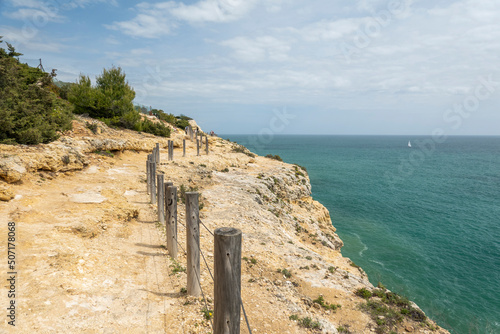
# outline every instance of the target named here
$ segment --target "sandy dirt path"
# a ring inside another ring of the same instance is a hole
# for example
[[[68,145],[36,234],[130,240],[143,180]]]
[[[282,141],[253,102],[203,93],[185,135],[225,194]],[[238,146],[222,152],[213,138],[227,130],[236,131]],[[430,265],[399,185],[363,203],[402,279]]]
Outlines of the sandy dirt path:
[[[103,157],[84,171],[50,180],[34,177],[19,187],[17,198],[8,203],[0,202],[0,254],[7,254],[7,224],[10,220],[16,223],[16,328],[7,324],[9,319],[3,316],[0,332],[37,333],[183,333],[183,308],[184,298],[180,300],[181,275],[172,275],[171,261],[165,252],[162,232],[157,228],[154,207],[148,203],[143,165],[147,154],[126,152],[113,159]],[[8,285],[4,282],[1,293],[1,306],[8,305]],[[6,260],[2,261],[1,272],[6,277],[8,270]]]

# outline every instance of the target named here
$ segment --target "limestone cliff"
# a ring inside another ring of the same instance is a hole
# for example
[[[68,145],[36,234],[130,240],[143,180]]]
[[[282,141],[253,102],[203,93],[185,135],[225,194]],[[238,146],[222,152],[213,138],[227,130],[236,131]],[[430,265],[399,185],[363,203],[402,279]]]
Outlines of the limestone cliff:
[[[23,319],[19,328],[25,332],[62,333],[71,329],[83,332],[109,331],[164,333],[211,333],[209,317],[203,308],[213,308],[213,284],[208,269],[213,270],[213,238],[202,226],[200,247],[208,263],[202,263],[201,283],[206,299],[189,297],[184,294],[186,258],[182,248],[177,262],[168,257],[164,248],[163,226],[156,222],[156,206],[148,203],[145,181],[145,156],[159,141],[162,159],[158,171],[180,188],[198,191],[201,195],[201,222],[211,231],[218,227],[231,226],[243,231],[242,298],[253,333],[370,333],[374,332],[447,333],[423,316],[416,305],[399,301],[388,291],[373,288],[363,270],[341,255],[342,240],[336,234],[328,210],[311,197],[311,187],[306,170],[299,166],[257,156],[239,145],[214,137],[209,137],[210,153],[197,156],[194,144],[188,140],[186,156],[179,150],[174,151],[174,161],[165,161],[167,140],[150,135],[110,129],[96,120],[77,118],[73,129],[51,144],[34,147],[0,145],[0,200],[1,223],[16,221],[20,237],[18,247],[23,257],[19,267],[24,283],[20,302]],[[179,245],[185,245],[184,206],[179,202]],[[176,147],[180,147],[185,136],[183,131],[175,129],[172,135]],[[371,303],[393,311],[374,313],[367,304],[368,298]],[[99,124],[95,134],[86,127],[85,122]],[[377,296],[363,298],[363,291],[373,291]],[[0,253],[6,246],[3,229]],[[248,332],[242,322],[242,333]]]

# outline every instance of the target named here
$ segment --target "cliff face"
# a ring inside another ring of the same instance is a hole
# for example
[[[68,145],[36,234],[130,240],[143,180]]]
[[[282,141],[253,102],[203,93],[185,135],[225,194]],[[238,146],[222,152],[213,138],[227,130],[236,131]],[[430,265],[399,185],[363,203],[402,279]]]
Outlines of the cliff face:
[[[201,283],[207,302],[182,294],[187,278],[181,269],[186,266],[186,255],[181,251],[177,262],[170,259],[163,248],[164,242],[163,227],[156,223],[155,205],[149,204],[145,191],[145,167],[146,151],[150,151],[156,142],[160,142],[162,157],[166,157],[167,140],[133,132],[111,130],[100,123],[98,133],[94,134],[85,127],[85,120],[79,119],[72,130],[52,144],[29,147],[0,146],[0,177],[7,202],[0,202],[1,222],[16,221],[22,236],[18,247],[23,255],[19,270],[23,273],[22,313],[26,315],[20,325],[25,330],[63,332],[71,328],[99,332],[104,327],[118,331],[144,331],[144,325],[151,333],[209,333],[210,324],[201,311],[204,307],[213,308],[213,284],[207,268],[202,261]],[[311,197],[311,185],[306,171],[299,166],[257,156],[238,145],[215,137],[209,137],[210,155],[197,156],[194,144],[188,140],[186,157],[182,157],[182,149],[174,152],[174,161],[162,161],[158,169],[174,185],[199,192],[203,208],[200,213],[201,220],[208,230],[226,226],[238,228],[243,232],[242,257],[242,300],[254,333],[302,333],[313,331],[332,333],[411,332],[416,333],[447,332],[435,329],[433,321],[419,322],[417,305],[404,306],[412,316],[402,315],[398,306],[396,315],[371,312],[365,299],[354,293],[363,287],[380,295],[369,300],[387,308],[394,307],[385,298],[389,292],[374,289],[363,270],[341,255],[342,242],[335,232],[328,210]],[[213,240],[208,231],[201,227],[201,248],[213,273]],[[180,201],[178,209],[180,245],[185,246],[184,207]],[[172,138],[177,148],[182,145],[183,131],[174,131]],[[2,230],[1,252],[6,245]],[[106,150],[114,152],[116,156],[102,155]],[[43,323],[35,319],[53,319]]]

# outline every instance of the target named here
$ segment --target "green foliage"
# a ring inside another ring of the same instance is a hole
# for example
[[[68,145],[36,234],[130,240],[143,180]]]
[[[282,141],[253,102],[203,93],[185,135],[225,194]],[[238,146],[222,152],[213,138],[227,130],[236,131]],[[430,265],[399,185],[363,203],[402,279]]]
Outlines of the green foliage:
[[[342,326],[337,327],[337,331],[340,333],[348,334],[352,333],[349,331],[349,325],[343,325],[345,326],[340,325]]]
[[[135,123],[134,128],[136,131],[140,131],[150,133],[156,135],[156,136],[169,137],[171,132],[170,128],[165,126],[163,123],[159,122],[153,122],[148,119],[143,119],[142,121]]]
[[[310,318],[308,317],[306,317],[298,320],[300,326],[304,328],[317,329],[321,329],[321,323],[320,325],[319,321],[314,321]]]
[[[357,295],[367,299],[366,304],[362,305],[362,309],[366,310],[371,316],[378,326],[377,333],[385,333],[394,327],[397,323],[402,321],[406,317],[423,324],[423,326],[431,326],[426,322],[427,318],[421,310],[412,306],[411,302],[407,298],[386,290],[380,282],[378,286],[383,288],[374,289],[372,292],[364,288],[358,289],[355,293]]]
[[[209,321],[213,316],[213,310],[209,309],[208,310],[205,306],[201,311],[205,320]]]
[[[286,277],[284,278],[290,278],[292,277],[292,273],[287,269],[278,269],[277,272],[282,274]]]
[[[283,161],[281,157],[279,155],[275,155],[269,154],[264,157],[272,159],[279,161],[283,162],[281,161]]]
[[[168,267],[172,268],[172,271],[170,275],[172,275],[183,272],[186,272],[186,268],[182,267],[176,260],[172,258],[172,262],[174,262]]]
[[[177,118],[172,114],[166,114],[163,110],[153,109],[152,111],[153,115],[155,115],[161,120],[171,124],[175,126],[177,125]]]
[[[289,316],[289,319],[293,321],[297,321],[299,326],[304,328],[315,329],[321,329],[321,324],[317,321],[313,321],[311,318],[307,317],[303,318],[299,318],[299,316],[294,314]]]
[[[105,151],[97,150],[93,152],[93,153],[101,155],[110,157],[114,157],[114,155],[111,151],[107,150]]]
[[[186,192],[198,192],[199,190],[200,189],[196,186],[189,186],[188,188],[182,184],[181,184],[179,188],[178,199],[179,197],[181,201],[184,205],[185,203],[185,196]],[[199,196],[200,200],[199,203],[199,207],[200,211],[203,207],[204,205],[203,203],[202,205],[200,193]]]
[[[317,303],[318,304],[323,308],[329,310],[336,310],[342,306],[338,304],[330,304],[326,302],[325,303],[324,297],[320,295],[317,299],[313,300],[313,303]]]
[[[365,299],[368,299],[372,297],[372,293],[367,289],[365,288],[361,288],[355,291],[355,293],[356,295],[361,297]]]
[[[96,123],[92,123],[86,122],[86,127],[90,130],[95,134],[97,133],[98,125]]]
[[[120,117],[134,110],[132,102],[135,96],[135,93],[125,80],[125,75],[120,67],[112,67],[110,70],[104,69],[102,74],[96,78],[96,83],[95,87],[92,86],[90,78],[87,76],[81,75],[76,85],[72,86],[69,92],[68,97],[69,101],[73,103],[75,113],[86,114],[95,118],[109,118]]]
[[[232,149],[232,152],[238,153],[242,153],[248,156],[253,158],[257,156],[251,152],[245,147],[243,145],[235,144],[234,145]]]
[[[11,44],[7,43],[8,51],[0,47],[0,130],[0,143],[15,144],[34,144],[51,142],[59,137],[58,131],[70,130],[72,117],[69,106],[63,101],[57,98],[52,81],[53,76],[46,73],[37,68],[33,68],[25,64],[21,64],[15,57],[20,55]]]

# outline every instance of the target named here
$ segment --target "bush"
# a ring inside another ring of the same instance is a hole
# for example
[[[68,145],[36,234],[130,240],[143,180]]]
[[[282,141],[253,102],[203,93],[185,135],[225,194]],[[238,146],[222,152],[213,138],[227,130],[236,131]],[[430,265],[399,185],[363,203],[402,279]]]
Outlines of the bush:
[[[281,161],[283,161],[281,157],[279,155],[275,155],[269,154],[264,157],[272,159],[279,161],[283,162]]]
[[[57,95],[53,91],[54,86],[52,82],[53,76],[44,72],[37,68],[33,68],[25,64],[21,64],[15,57],[22,54],[16,52],[13,46],[7,43],[9,52],[0,47],[0,143],[13,144],[17,143],[31,145],[51,142],[59,137],[58,131],[63,131],[71,129],[72,116],[69,105],[61,100],[57,99]]]
[[[368,299],[372,297],[372,293],[368,290],[365,288],[361,288],[357,290],[356,290],[355,294],[365,299]]]
[[[92,86],[90,78],[81,74],[78,83],[72,86],[68,94],[69,101],[74,104],[74,112],[80,114],[85,113],[94,118],[108,118],[121,117],[134,110],[132,102],[135,96],[135,93],[125,80],[125,76],[120,67],[117,68],[113,67],[108,70],[104,69],[102,74],[96,78],[96,87]]]

